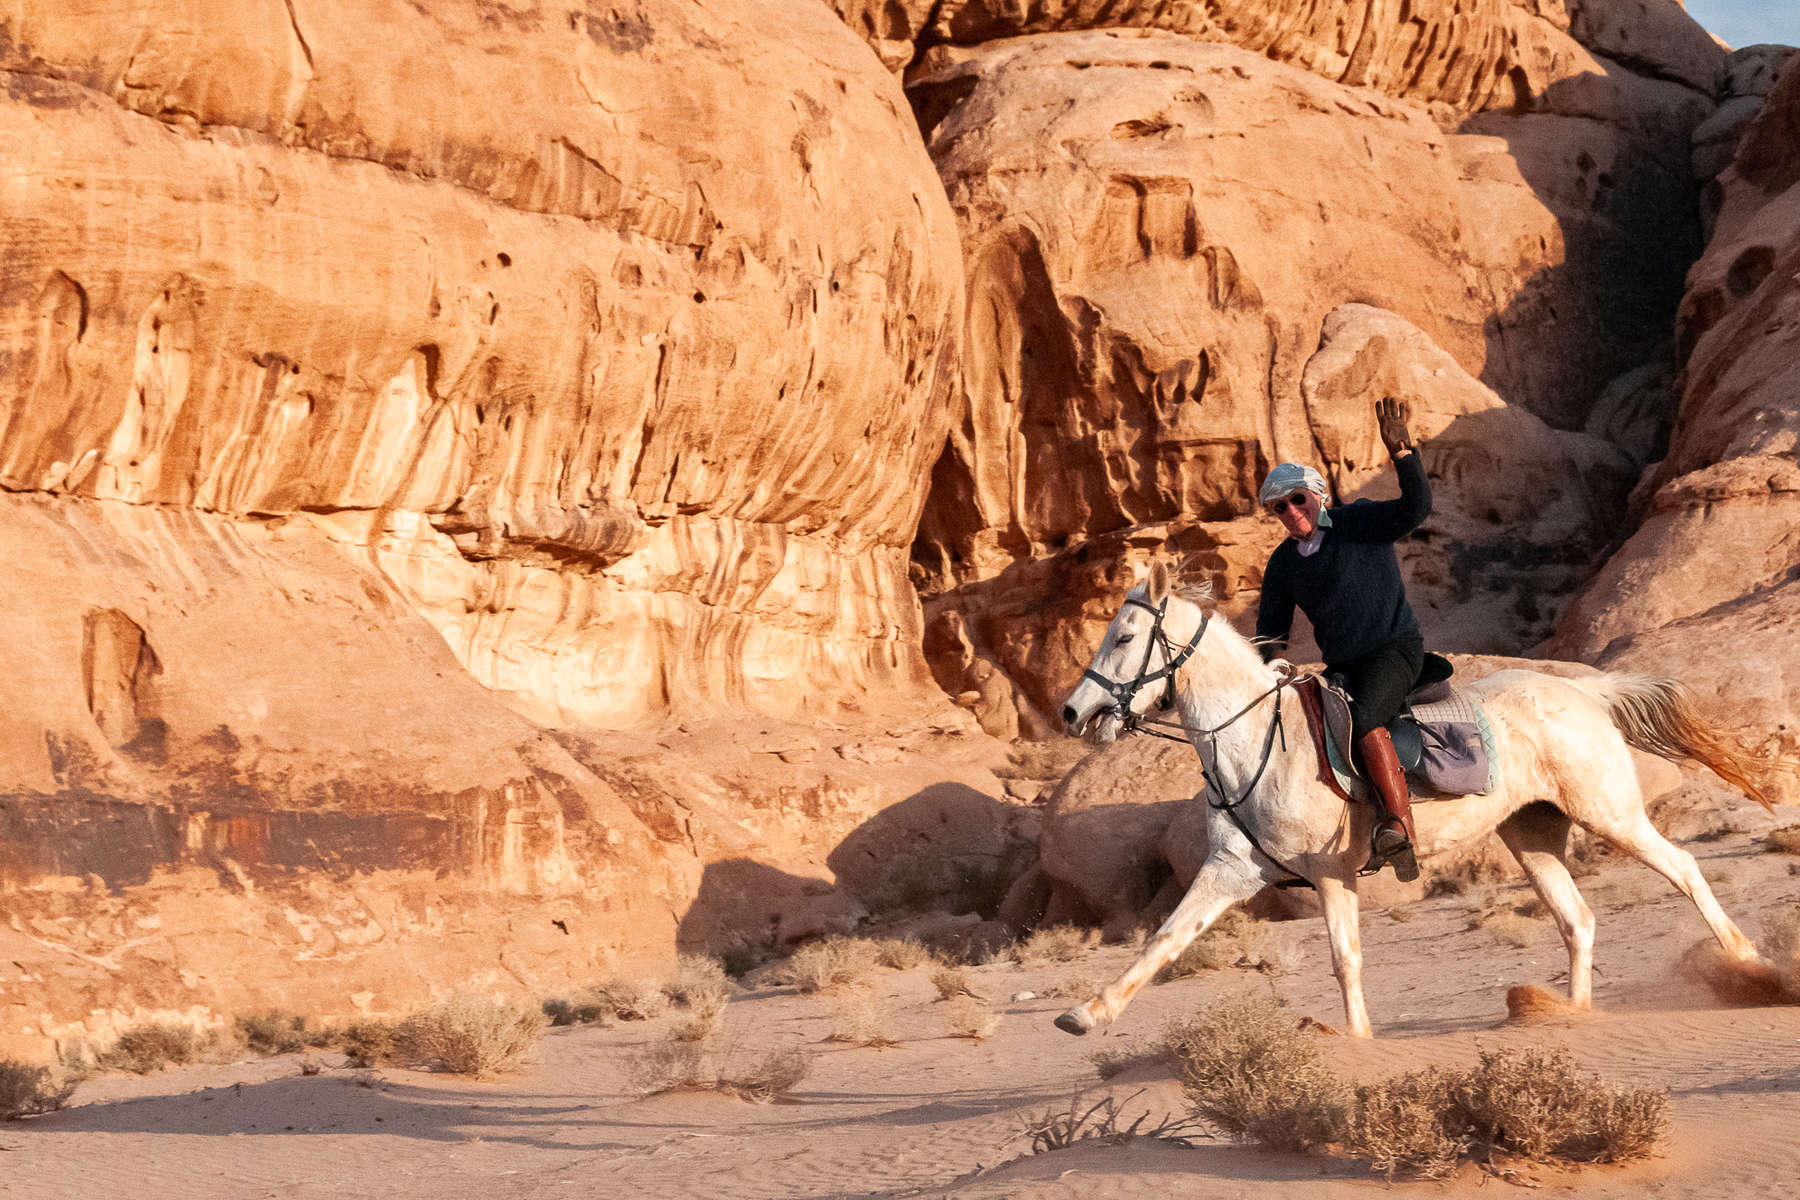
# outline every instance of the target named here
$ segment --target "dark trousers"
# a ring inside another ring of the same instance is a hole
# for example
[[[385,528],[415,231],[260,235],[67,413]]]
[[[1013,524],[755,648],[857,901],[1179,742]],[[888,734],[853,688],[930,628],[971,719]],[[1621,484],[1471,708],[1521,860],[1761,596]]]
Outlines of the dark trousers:
[[[1369,655],[1344,663],[1330,665],[1329,671],[1343,676],[1349,696],[1355,738],[1359,740],[1370,731],[1384,726],[1401,711],[1406,697],[1416,684],[1423,666],[1424,647],[1421,639],[1402,639],[1387,644]]]

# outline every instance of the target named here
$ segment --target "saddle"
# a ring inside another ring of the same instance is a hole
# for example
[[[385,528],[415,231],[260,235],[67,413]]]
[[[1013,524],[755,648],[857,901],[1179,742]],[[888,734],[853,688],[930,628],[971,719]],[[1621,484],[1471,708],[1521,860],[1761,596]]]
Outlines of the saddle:
[[[1492,792],[1498,783],[1498,757],[1492,726],[1471,693],[1449,683],[1455,667],[1439,654],[1427,653],[1418,683],[1408,695],[1404,709],[1387,726],[1413,797],[1426,800]],[[1320,778],[1346,801],[1367,802],[1369,786],[1351,764],[1352,723],[1347,694],[1330,680],[1311,675],[1295,684],[1320,762]]]

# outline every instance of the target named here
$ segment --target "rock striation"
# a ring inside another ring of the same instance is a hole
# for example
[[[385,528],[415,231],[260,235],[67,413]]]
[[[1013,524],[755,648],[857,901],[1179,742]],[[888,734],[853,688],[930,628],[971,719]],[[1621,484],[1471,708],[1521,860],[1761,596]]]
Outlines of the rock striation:
[[[898,84],[824,5],[785,8],[775,28],[757,3],[589,5],[102,1],[16,8],[0,19],[0,230],[9,249],[0,276],[0,537],[8,714],[0,724],[0,886],[5,896],[0,1036],[96,1034],[148,1011],[227,1013],[278,1002],[321,1012],[396,1011],[457,980],[539,993],[634,957],[787,937],[786,917],[834,888],[825,855],[878,810],[946,779],[997,791],[928,675],[907,558],[929,471],[947,426],[963,284],[954,220]],[[833,717],[838,736],[787,761],[715,722]],[[679,719],[695,726],[607,739],[595,730]],[[926,770],[883,762],[943,740]],[[713,869],[741,858],[761,864],[746,882]]]
[[[174,3],[35,6],[7,23],[5,158],[34,168],[9,175],[3,341],[19,386],[0,429],[0,481],[7,489],[263,520],[318,513],[439,629],[473,677],[541,721],[611,725],[690,704],[787,713],[925,685],[905,561],[926,471],[944,430],[962,281],[952,220],[897,89],[823,7],[804,5],[777,35],[741,42],[752,4],[702,11],[660,0],[618,8],[308,3],[216,6],[199,22]]]
[[[1231,46],[1156,30],[1049,33],[926,53],[909,76],[909,91],[962,227],[969,292],[962,367],[964,407],[936,468],[913,557],[929,620],[925,647],[940,681],[992,731],[1041,731],[1143,554],[1165,543],[1214,565],[1229,612],[1248,609],[1277,530],[1254,515],[1254,484],[1279,459],[1327,460],[1354,497],[1380,462],[1369,416],[1377,380],[1407,375],[1429,409],[1440,375],[1366,354],[1330,389],[1307,391],[1304,378],[1331,313],[1349,303],[1385,309],[1418,329],[1451,369],[1505,398],[1465,402],[1535,416],[1540,427],[1621,436],[1621,451],[1580,450],[1578,476],[1595,490],[1536,534],[1500,533],[1509,505],[1495,505],[1486,541],[1537,547],[1555,570],[1426,633],[1450,649],[1515,653],[1541,639],[1669,416],[1629,389],[1596,420],[1596,397],[1666,342],[1683,272],[1698,248],[1688,137],[1712,110],[1710,57],[1705,91],[1685,81],[1697,65],[1640,74],[1556,32],[1571,68],[1520,104],[1469,112],[1424,92],[1397,96]],[[1465,441],[1455,455],[1489,457],[1467,482],[1446,474],[1441,497],[1475,510],[1483,479],[1516,496],[1496,444],[1476,453]],[[1470,572],[1438,545],[1434,572],[1465,590],[1485,588],[1507,557]],[[1477,609],[1515,607],[1498,625]]]

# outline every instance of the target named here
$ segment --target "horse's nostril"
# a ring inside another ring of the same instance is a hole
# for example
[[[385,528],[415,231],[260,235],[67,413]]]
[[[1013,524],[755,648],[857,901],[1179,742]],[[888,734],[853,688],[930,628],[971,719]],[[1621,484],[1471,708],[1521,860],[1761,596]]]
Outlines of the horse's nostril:
[[[1062,711],[1062,717],[1066,728],[1074,725],[1076,717],[1075,711],[1071,706],[1065,705]]]

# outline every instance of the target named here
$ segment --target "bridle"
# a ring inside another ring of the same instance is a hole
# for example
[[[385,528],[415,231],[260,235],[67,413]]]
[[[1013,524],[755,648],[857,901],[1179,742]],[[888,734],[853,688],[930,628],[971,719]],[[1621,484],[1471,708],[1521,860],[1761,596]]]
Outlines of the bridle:
[[[1156,606],[1136,597],[1127,597],[1125,605],[1141,607],[1152,614],[1153,624],[1136,677],[1129,682],[1112,680],[1089,667],[1082,677],[1098,684],[1114,700],[1109,711],[1121,722],[1121,732],[1140,732],[1168,740],[1191,742],[1195,734],[1205,737],[1211,745],[1216,763],[1218,734],[1274,695],[1274,710],[1264,735],[1257,769],[1235,799],[1225,794],[1212,771],[1205,771],[1209,806],[1225,815],[1257,851],[1287,877],[1276,882],[1277,887],[1316,886],[1284,864],[1264,847],[1238,810],[1249,798],[1266,770],[1278,735],[1286,748],[1281,716],[1281,690],[1294,681],[1291,671],[1217,727],[1196,729],[1183,722],[1142,717],[1131,710],[1131,701],[1143,687],[1161,681],[1164,686],[1155,708],[1163,713],[1174,707],[1177,696],[1174,675],[1199,646],[1213,613],[1205,608],[1199,628],[1178,653],[1162,628],[1168,602],[1166,597]],[[1161,645],[1166,663],[1154,672],[1148,670],[1152,647]],[[1153,725],[1182,730],[1181,734],[1163,733]]]
[[[1084,671],[1083,678],[1097,683],[1113,700],[1110,711],[1121,723],[1125,731],[1138,730],[1142,718],[1130,708],[1132,700],[1142,688],[1159,680],[1163,682],[1163,693],[1156,703],[1157,710],[1165,712],[1174,707],[1176,700],[1175,674],[1199,646],[1212,616],[1211,610],[1204,610],[1200,626],[1186,645],[1178,653],[1162,628],[1168,601],[1167,596],[1156,606],[1136,597],[1128,597],[1124,605],[1140,607],[1152,614],[1153,624],[1145,645],[1145,652],[1135,678],[1128,682],[1109,679],[1090,667]],[[1165,664],[1153,673],[1148,669],[1152,649],[1160,645],[1165,655]]]

